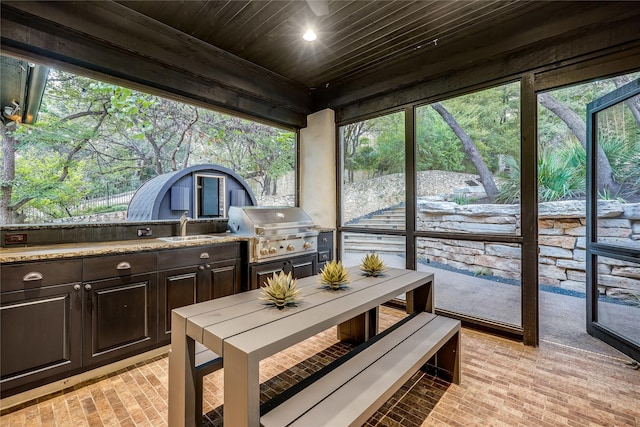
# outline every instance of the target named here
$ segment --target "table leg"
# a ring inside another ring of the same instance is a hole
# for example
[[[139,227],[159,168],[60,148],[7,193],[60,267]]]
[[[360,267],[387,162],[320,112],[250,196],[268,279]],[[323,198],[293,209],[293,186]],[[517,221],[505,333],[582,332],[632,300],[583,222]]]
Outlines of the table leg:
[[[174,427],[196,427],[195,401],[196,397],[195,384],[195,341],[186,334],[186,320],[180,316],[172,313],[171,349],[169,353],[168,410],[168,425]]]
[[[259,371],[259,361],[229,344],[225,343],[223,348],[224,366],[225,373],[224,378],[224,425],[236,427],[256,427],[260,425],[260,394]]]
[[[409,314],[416,312],[420,312],[424,311],[433,313],[433,294],[434,282],[430,281],[413,290],[406,293],[406,312]]]
[[[378,320],[379,308],[376,307],[347,321],[342,323],[337,326],[337,336],[338,340],[359,343],[365,342],[374,336],[378,334]]]

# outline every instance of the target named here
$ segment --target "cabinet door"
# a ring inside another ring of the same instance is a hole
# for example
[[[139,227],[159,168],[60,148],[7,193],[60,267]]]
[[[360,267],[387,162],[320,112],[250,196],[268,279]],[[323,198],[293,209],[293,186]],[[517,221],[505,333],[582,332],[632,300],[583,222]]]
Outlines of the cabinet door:
[[[284,265],[282,261],[278,261],[261,264],[255,264],[250,266],[251,285],[250,289],[258,289],[266,284],[266,279],[271,276],[276,272],[282,271],[284,269]]]
[[[170,340],[171,324],[171,310],[187,305],[194,304],[197,300],[198,275],[198,270],[196,266],[159,273],[158,316],[159,314],[159,341]]]
[[[30,383],[29,388],[33,387],[35,381],[59,378],[65,373],[81,366],[81,317],[82,295],[80,283],[76,283],[0,294],[0,372],[0,387],[3,397],[23,390],[19,387]]]
[[[261,264],[254,264],[250,266],[251,289],[257,289],[266,284],[266,279],[272,276],[274,272],[284,271],[286,273],[292,272],[292,278],[301,278],[310,276],[316,274],[317,262],[317,255],[314,253],[308,255],[277,261]]]
[[[311,276],[316,274],[316,266],[317,262],[315,253],[313,255],[302,258],[297,258],[293,260],[289,261],[288,269],[292,272],[292,276],[295,278],[301,278]]]
[[[137,353],[153,345],[156,341],[156,313],[157,309],[155,273],[135,276],[127,276],[115,279],[85,283],[84,288],[85,295],[84,356],[85,365],[110,361],[117,358],[126,357],[131,354]]]
[[[333,232],[321,232],[318,237],[318,250],[317,265],[316,272],[320,273],[328,261],[333,260]]]
[[[215,263],[211,265],[210,272],[211,282],[210,289],[210,299],[218,298],[234,294],[240,292],[241,282],[241,263],[239,259]]]

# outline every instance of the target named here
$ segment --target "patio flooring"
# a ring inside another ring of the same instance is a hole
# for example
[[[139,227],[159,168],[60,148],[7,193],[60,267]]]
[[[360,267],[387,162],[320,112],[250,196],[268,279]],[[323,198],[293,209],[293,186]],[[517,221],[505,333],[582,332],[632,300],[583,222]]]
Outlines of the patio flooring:
[[[541,340],[539,348],[529,347],[517,342],[467,328],[462,330],[461,385],[451,384],[419,371],[379,410],[367,421],[366,426],[559,426],[640,426],[640,370],[630,369],[628,358],[585,332],[585,299],[545,292],[540,292]],[[164,355],[19,406],[3,410],[0,422],[1,426],[167,426],[168,358]],[[337,341],[335,327],[261,362],[261,398],[264,402],[349,351],[352,345]],[[467,276],[446,276],[454,273],[436,270],[436,297],[439,304],[471,304],[466,309],[485,310],[489,315],[508,320],[519,313],[520,299],[512,293],[517,286],[501,284],[490,294],[479,294],[477,289],[489,289],[474,281],[484,279]],[[224,398],[222,389],[224,369],[204,377],[204,426],[221,426]],[[380,323],[382,329],[406,314],[402,311],[382,306]],[[461,292],[476,292],[472,297],[461,298]]]
[[[624,359],[584,351],[544,341],[537,348],[463,327],[461,363],[461,385],[451,384],[420,372],[415,375],[367,421],[366,426],[398,426],[407,427],[430,426],[640,426],[640,371],[629,369]],[[161,356],[16,408],[0,417],[2,427],[25,426],[167,426],[167,402],[168,357]],[[336,341],[336,329],[332,328],[261,362],[261,398],[265,400],[338,357],[350,349],[349,345]],[[224,369],[204,377],[205,426],[222,426],[223,396],[222,389]],[[405,314],[399,310],[381,307],[381,324],[383,328]]]

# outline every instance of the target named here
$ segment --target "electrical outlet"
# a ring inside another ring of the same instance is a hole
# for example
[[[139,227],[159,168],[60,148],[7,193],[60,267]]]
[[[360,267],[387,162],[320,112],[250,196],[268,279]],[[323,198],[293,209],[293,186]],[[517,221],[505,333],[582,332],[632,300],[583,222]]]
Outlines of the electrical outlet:
[[[147,228],[140,228],[137,230],[137,234],[139,238],[140,237],[152,236],[152,232],[151,228]]]
[[[27,244],[27,233],[7,233],[5,234],[4,243],[6,245],[10,245]]]

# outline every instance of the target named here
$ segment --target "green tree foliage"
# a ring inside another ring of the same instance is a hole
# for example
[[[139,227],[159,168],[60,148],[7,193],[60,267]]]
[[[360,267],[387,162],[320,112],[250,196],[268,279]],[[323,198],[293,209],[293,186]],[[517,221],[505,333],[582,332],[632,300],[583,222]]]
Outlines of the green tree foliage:
[[[449,126],[441,119],[436,111],[429,107],[421,107],[416,110],[416,120],[419,125],[417,128],[417,167],[419,171],[434,170],[465,172],[471,167],[471,163],[467,160],[461,143]]]
[[[236,117],[225,116],[209,111],[202,113],[202,118],[197,126],[200,133],[207,136],[205,144],[201,144],[202,148],[201,156],[213,159],[213,162],[230,168],[238,173],[246,179],[256,182],[261,189],[263,195],[277,195],[277,180],[295,168],[295,138],[293,133]]]
[[[75,214],[73,207],[83,197],[100,197],[108,188],[110,192],[128,191],[156,175],[201,163],[218,163],[228,166],[262,186],[264,194],[276,194],[277,179],[294,169],[295,163],[295,137],[293,133],[122,87],[51,69],[37,124],[33,125],[19,125],[17,129],[7,130],[7,138],[3,127],[3,153],[7,152],[15,161],[15,179],[3,184],[3,196],[7,188],[11,202],[2,204],[4,218],[19,222],[18,209],[35,208],[53,218]]]
[[[480,154],[490,170],[498,171],[500,157],[505,155],[515,157],[519,156],[520,145],[519,83],[511,83],[446,100],[441,103],[449,112],[471,138]],[[435,139],[430,133],[432,122],[424,122],[426,138],[429,144]],[[475,169],[472,164],[465,159],[466,163],[464,172],[475,173]],[[430,116],[436,120],[443,120],[437,116]]]
[[[82,172],[85,165],[83,161],[75,161],[69,162],[64,156],[54,152],[50,153],[46,156],[42,156],[41,151],[32,149],[22,154],[21,161],[17,163],[16,176],[21,178],[14,187],[15,197],[19,199],[29,198],[31,206],[37,209],[51,219],[71,216],[78,213],[77,207],[83,197],[87,195],[89,190],[85,184]],[[70,170],[64,180],[59,180],[59,171],[66,167]]]

